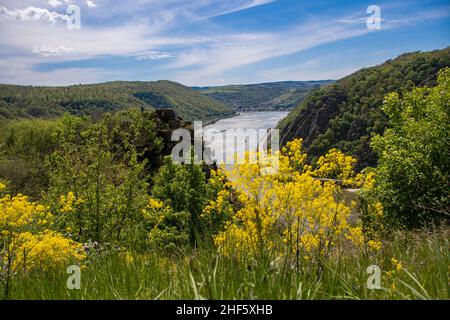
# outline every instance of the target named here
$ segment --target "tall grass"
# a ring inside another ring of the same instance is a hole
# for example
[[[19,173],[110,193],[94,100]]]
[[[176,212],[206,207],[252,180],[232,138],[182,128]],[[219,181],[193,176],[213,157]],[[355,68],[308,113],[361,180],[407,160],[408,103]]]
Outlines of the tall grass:
[[[440,228],[432,231],[400,232],[394,233],[384,244],[383,250],[374,255],[367,255],[360,251],[348,250],[339,256],[333,256],[325,261],[321,272],[316,272],[315,265],[302,265],[299,269],[287,267],[275,261],[257,262],[253,261],[239,262],[232,258],[219,257],[212,246],[200,248],[194,252],[174,254],[168,257],[155,252],[124,254],[113,250],[91,255],[86,269],[81,272],[81,290],[69,290],[66,286],[67,275],[64,270],[58,273],[36,273],[17,275],[13,279],[8,299],[449,299],[449,256],[448,229]],[[381,284],[382,288],[378,290],[368,290],[366,283],[369,276],[366,272],[367,266],[376,264],[382,269]],[[391,261],[394,256],[403,266],[402,271],[387,273],[395,269]]]

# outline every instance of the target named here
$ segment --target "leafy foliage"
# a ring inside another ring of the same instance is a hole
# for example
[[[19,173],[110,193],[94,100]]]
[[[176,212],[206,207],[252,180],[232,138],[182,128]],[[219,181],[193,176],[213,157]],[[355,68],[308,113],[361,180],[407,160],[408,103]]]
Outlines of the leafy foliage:
[[[210,233],[211,229],[205,230],[204,222],[201,219],[201,215],[205,207],[208,203],[215,196],[216,188],[211,187],[203,170],[202,165],[194,164],[182,165],[174,163],[170,157],[166,157],[164,164],[154,178],[154,185],[152,189],[152,196],[163,201],[170,208],[169,213],[178,213],[177,218],[184,220],[179,222],[186,226],[186,231],[191,244],[195,245],[199,236],[204,236],[206,231]]]
[[[448,220],[450,213],[450,105],[450,69],[446,68],[440,72],[438,84],[435,88],[416,88],[411,91],[404,93],[402,97],[397,93],[393,93],[387,96],[383,108],[389,118],[389,126],[385,131],[383,136],[379,135],[374,138],[372,144],[379,158],[379,164],[377,168],[377,193],[384,205],[386,215],[392,220],[410,226],[415,226],[443,219]]]
[[[90,239],[98,241],[119,241],[125,237],[131,241],[136,239],[133,235],[136,230],[133,221],[137,221],[141,218],[140,211],[145,204],[148,185],[145,170],[147,162],[144,156],[147,152],[158,151],[161,147],[160,142],[155,135],[155,123],[147,118],[136,110],[130,110],[106,116],[99,122],[92,124],[81,119],[69,117],[65,119],[67,128],[61,135],[59,148],[49,156],[47,163],[50,177],[50,186],[46,196],[48,202],[54,203],[61,194],[73,194],[78,201],[78,205],[68,210],[61,210],[60,223],[62,228],[70,227],[77,235],[77,239],[85,241]],[[150,113],[146,116],[151,117]]]
[[[59,136],[65,128],[65,125],[62,119],[49,120],[35,119],[24,120],[10,121],[1,128],[0,143],[0,176],[9,182],[9,188],[14,194],[19,193],[26,194],[35,198],[41,196],[41,192],[47,189],[49,181],[48,172],[45,166],[46,157],[59,148],[60,144]]]

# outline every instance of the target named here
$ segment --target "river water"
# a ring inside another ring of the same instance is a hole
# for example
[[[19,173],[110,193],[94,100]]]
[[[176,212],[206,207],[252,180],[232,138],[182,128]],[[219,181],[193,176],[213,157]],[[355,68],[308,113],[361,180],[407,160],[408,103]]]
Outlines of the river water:
[[[280,121],[287,116],[289,112],[277,111],[272,112],[242,112],[237,116],[220,120],[212,124],[205,126],[204,130],[205,146],[217,152],[211,154],[211,159],[218,163],[222,163],[228,159],[232,158],[235,152],[241,153],[247,150],[254,151],[259,143],[264,137],[268,129],[275,128]],[[249,129],[254,129],[253,133],[257,130],[260,134],[256,137],[257,141],[248,142],[248,135]],[[227,147],[227,136],[229,141],[229,133],[233,134],[235,139],[233,148]]]

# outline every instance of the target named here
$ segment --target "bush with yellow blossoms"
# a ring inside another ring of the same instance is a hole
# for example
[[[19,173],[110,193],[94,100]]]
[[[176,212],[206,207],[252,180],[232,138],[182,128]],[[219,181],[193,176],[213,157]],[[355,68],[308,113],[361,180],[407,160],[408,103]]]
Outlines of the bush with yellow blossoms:
[[[299,264],[305,261],[321,260],[332,254],[347,244],[362,247],[365,242],[363,227],[350,223],[351,207],[345,204],[341,196],[341,189],[331,178],[341,179],[348,183],[357,176],[353,170],[355,160],[335,150],[319,160],[315,168],[306,163],[307,156],[302,149],[301,139],[290,142],[275,156],[279,156],[279,167],[277,173],[270,175],[261,174],[261,164],[236,164],[232,170],[224,171],[236,194],[241,207],[226,224],[224,230],[216,235],[214,239],[220,253],[228,256],[256,258],[260,257],[281,258],[288,262]],[[217,207],[224,200],[218,197],[217,202],[209,207]]]
[[[15,238],[11,244],[17,251],[13,263],[13,268],[17,270],[24,271],[34,270],[51,271],[60,270],[65,268],[72,262],[79,262],[86,258],[82,244],[65,237],[59,233],[49,230],[45,230],[38,234],[33,234],[29,232],[25,232],[21,233]]]
[[[1,256],[0,261],[2,273],[1,277],[8,281],[14,273],[36,270],[41,270],[46,271],[60,269],[67,266],[71,263],[82,261],[86,258],[81,244],[65,237],[61,234],[50,229],[53,225],[53,216],[48,207],[30,201],[28,197],[20,194],[13,196],[9,194],[4,194],[0,199],[0,250]],[[0,189],[5,189],[4,184],[2,184]]]
[[[347,156],[340,151],[336,149],[331,149],[325,156],[321,156],[317,162],[317,167],[314,171],[314,176],[325,179],[331,179],[340,180],[343,186],[351,186],[354,184],[356,175],[354,170],[357,160],[350,156]]]

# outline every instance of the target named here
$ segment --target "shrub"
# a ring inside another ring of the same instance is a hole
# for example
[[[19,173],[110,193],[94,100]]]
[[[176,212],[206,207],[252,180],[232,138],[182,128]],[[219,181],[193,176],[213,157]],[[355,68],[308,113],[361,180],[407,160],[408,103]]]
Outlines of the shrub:
[[[392,223],[415,227],[429,223],[448,220],[450,212],[450,168],[449,164],[450,154],[450,112],[450,69],[446,68],[440,72],[437,86],[433,88],[416,88],[401,97],[395,93],[386,96],[383,109],[390,118],[389,127],[382,136],[378,135],[372,140],[372,145],[379,158],[379,164],[377,168],[377,182],[376,193],[383,204],[387,219]]]

